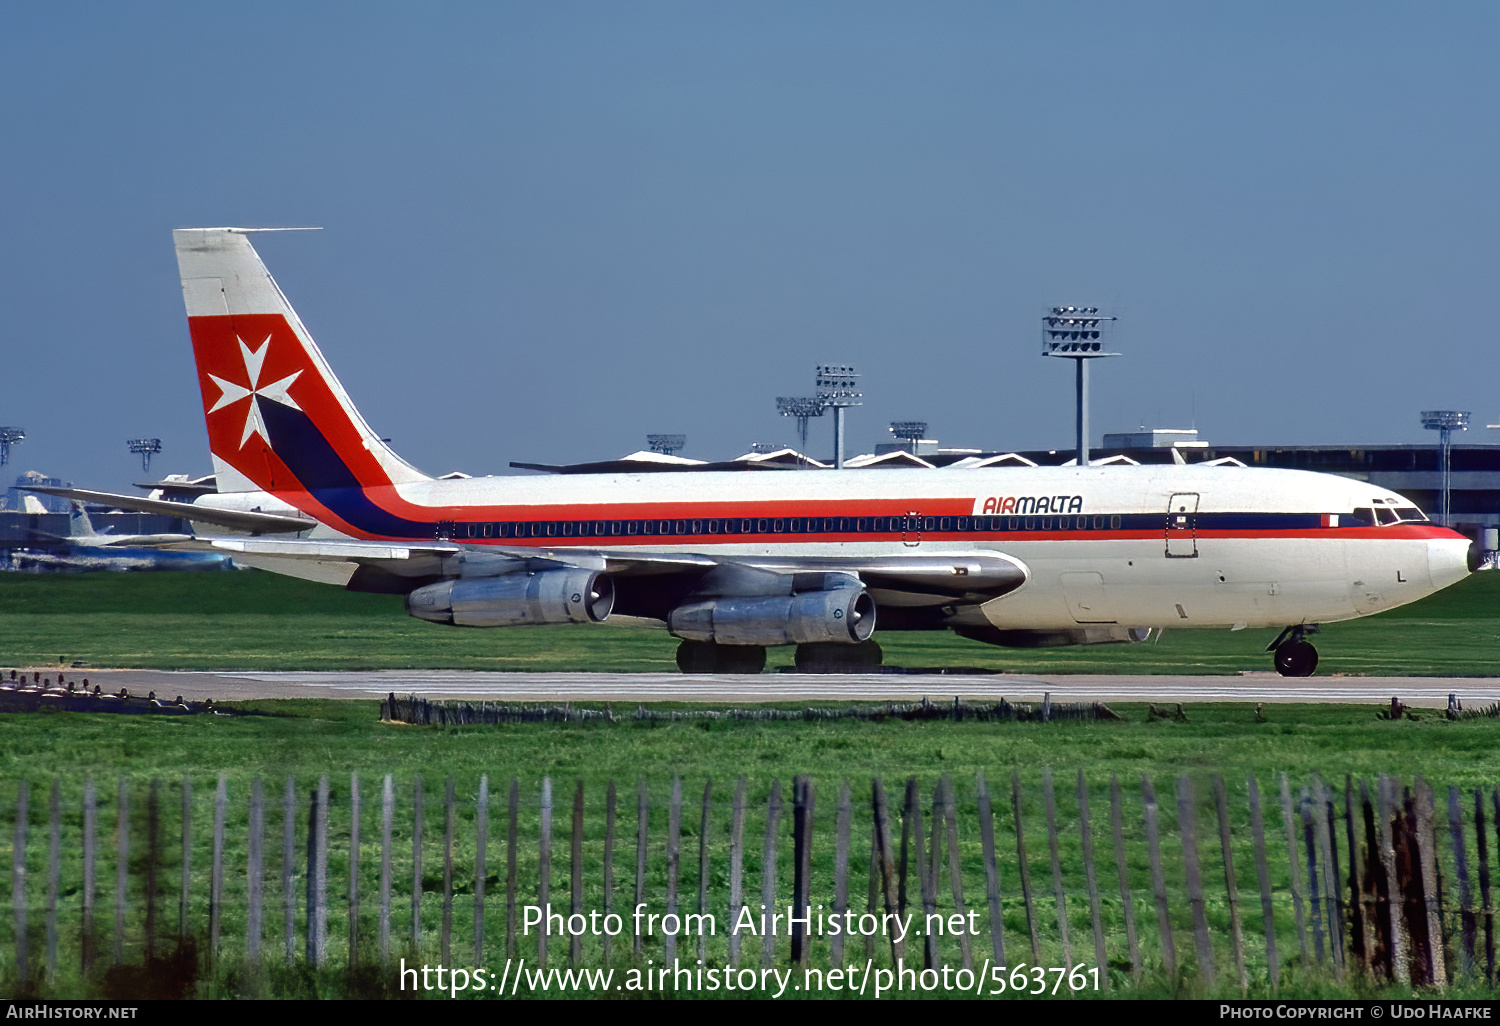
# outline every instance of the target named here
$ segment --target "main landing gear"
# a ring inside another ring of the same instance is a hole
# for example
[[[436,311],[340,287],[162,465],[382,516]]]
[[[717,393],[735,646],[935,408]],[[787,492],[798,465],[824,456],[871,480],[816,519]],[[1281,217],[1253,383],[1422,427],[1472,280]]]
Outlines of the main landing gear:
[[[721,645],[716,643],[684,640],[680,643],[676,655],[677,664],[682,673],[697,674],[757,674],[763,671],[766,663],[766,648],[761,646]]]
[[[676,655],[677,666],[685,674],[758,674],[764,670],[766,662],[766,648],[761,646],[723,645],[716,643],[684,640],[680,642]],[[856,644],[822,643],[801,644],[796,647],[795,664],[799,673],[853,673],[873,671],[881,665],[884,653],[875,641],[867,641]]]
[[[1315,624],[1304,624],[1286,627],[1266,651],[1274,652],[1273,662],[1278,673],[1286,677],[1307,677],[1312,675],[1318,665],[1318,653],[1314,646],[1304,639],[1306,635],[1320,633],[1320,627]]]

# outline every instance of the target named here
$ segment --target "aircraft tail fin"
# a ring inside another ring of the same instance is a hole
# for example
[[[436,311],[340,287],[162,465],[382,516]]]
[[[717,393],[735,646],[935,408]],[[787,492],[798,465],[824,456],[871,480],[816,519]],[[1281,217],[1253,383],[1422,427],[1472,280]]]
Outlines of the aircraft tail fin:
[[[176,229],[173,234],[219,490],[320,494],[431,480],[395,454],[366,423],[250,243],[246,228]]]
[[[73,502],[71,508],[69,531],[71,537],[95,537],[98,533],[94,527],[85,509],[81,503]]]

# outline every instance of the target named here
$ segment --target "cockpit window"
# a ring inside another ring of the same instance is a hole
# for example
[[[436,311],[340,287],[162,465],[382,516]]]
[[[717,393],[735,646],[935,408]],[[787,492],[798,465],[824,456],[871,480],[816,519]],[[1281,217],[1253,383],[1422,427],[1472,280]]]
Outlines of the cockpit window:
[[[1428,519],[1422,511],[1415,507],[1397,507],[1395,512],[1400,522],[1427,522]]]
[[[1363,507],[1354,509],[1353,516],[1367,525],[1374,526],[1375,520],[1373,509],[1369,507]]]
[[[1375,509],[1379,524],[1383,526],[1398,523],[1398,517],[1395,510],[1383,507],[1379,507]]]

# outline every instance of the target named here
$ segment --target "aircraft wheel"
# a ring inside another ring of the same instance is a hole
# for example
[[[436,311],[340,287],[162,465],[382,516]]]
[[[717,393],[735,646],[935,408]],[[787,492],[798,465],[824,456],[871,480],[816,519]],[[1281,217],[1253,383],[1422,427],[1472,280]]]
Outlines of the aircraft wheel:
[[[1295,640],[1284,643],[1275,650],[1274,660],[1275,668],[1280,675],[1287,677],[1307,677],[1312,675],[1318,663],[1318,655],[1314,645],[1304,640]]]
[[[763,671],[766,661],[766,649],[760,646],[737,646],[684,640],[680,643],[676,655],[676,662],[682,673],[711,673],[756,674]]]
[[[865,672],[879,667],[883,661],[883,652],[879,644],[871,639],[857,644],[815,643],[797,645],[795,664],[798,672],[815,673]]]

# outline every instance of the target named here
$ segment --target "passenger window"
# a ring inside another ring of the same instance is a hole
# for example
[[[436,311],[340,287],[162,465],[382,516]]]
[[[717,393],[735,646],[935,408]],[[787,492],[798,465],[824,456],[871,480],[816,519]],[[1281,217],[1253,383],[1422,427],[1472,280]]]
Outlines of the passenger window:
[[[1041,523],[1041,528],[1045,531],[1052,529],[1052,517],[1043,517]]]
[[[774,533],[784,533],[785,529],[785,518],[775,518],[773,528]]]
[[[639,533],[641,522],[632,520],[625,523],[626,535],[634,535]]]
[[[703,533],[703,521],[694,519],[696,520],[691,521],[691,533],[695,535]]]
[[[791,518],[788,522],[788,529],[790,533],[802,533],[802,518]]]
[[[1110,528],[1114,530],[1120,529],[1122,521],[1120,516],[1117,515],[1110,518]]]
[[[964,532],[971,530],[971,521],[969,517],[959,517],[957,520],[957,531]]]

